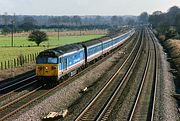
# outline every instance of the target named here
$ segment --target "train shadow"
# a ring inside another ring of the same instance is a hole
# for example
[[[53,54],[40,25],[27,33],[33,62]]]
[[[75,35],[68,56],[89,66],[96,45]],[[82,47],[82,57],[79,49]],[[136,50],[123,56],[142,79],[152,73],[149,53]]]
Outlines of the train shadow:
[[[9,94],[9,96],[18,94],[19,92],[19,94],[22,93],[27,93],[37,90],[49,90],[50,88],[46,86],[45,85],[40,83],[36,80],[29,80],[29,81],[15,85],[11,84],[12,85],[7,85],[4,87],[0,89],[0,98],[5,96],[6,95],[8,96]]]

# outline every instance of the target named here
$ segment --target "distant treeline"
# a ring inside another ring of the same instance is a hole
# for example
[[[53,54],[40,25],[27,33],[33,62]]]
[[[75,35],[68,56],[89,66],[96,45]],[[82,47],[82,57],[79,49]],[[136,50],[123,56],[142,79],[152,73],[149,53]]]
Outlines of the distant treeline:
[[[180,8],[176,6],[174,6],[170,8],[167,12],[168,13],[164,13],[160,11],[157,11],[153,12],[153,14],[149,16],[149,22],[153,25],[151,26],[157,30],[159,35],[164,35],[164,38],[162,39],[168,40],[166,39],[173,38],[180,39]]]
[[[59,31],[57,29],[64,30],[86,30],[101,29],[108,29],[112,27],[108,25],[83,25],[79,26],[71,25],[52,25],[48,26],[42,25],[43,26],[34,25],[32,26],[27,27],[22,26],[16,27],[17,28],[13,27],[14,30],[13,31],[16,32],[20,32],[24,31],[25,32],[30,31],[36,29],[56,29],[55,31]],[[2,28],[2,34],[9,33],[12,31],[12,27],[12,25],[6,25],[8,26],[2,25],[0,25],[0,28]]]
[[[35,29],[68,29],[72,30],[79,29],[108,29],[114,27],[122,26],[127,25],[136,25],[134,24],[138,23],[138,17],[134,16],[37,16],[17,15],[9,15],[6,13],[3,14],[5,15],[0,15],[0,28],[3,34],[5,34],[12,31],[13,30],[14,32],[31,31]]]

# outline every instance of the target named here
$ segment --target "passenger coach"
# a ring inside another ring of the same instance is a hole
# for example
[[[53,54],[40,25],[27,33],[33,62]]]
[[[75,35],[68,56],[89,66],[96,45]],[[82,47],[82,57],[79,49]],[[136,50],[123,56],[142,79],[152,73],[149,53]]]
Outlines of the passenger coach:
[[[64,77],[72,76],[77,73],[80,69],[91,62],[93,62],[102,57],[120,45],[130,37],[134,34],[135,30],[134,29],[124,34],[116,36],[108,36],[97,39],[91,40],[84,42],[72,44],[70,44],[62,46],[52,49],[46,50],[42,52],[37,56],[36,61],[36,74],[37,78],[40,82],[45,83],[49,86],[52,86],[57,84],[61,78],[66,78]]]

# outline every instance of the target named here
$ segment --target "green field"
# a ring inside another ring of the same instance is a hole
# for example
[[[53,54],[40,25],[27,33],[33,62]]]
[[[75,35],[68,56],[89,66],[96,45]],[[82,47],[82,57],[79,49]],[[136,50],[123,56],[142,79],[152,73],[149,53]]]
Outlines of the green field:
[[[60,36],[59,40],[58,41],[58,37],[54,36],[49,36],[49,38],[48,36],[49,40],[44,42],[40,44],[40,46],[45,45],[47,46],[49,44],[50,46],[55,45],[61,45],[65,44],[78,42],[83,41],[85,41],[90,39],[97,38],[102,36],[104,35],[83,35],[81,36]],[[27,37],[14,37],[14,46],[36,46],[35,42],[28,41]],[[4,36],[0,36],[0,47],[4,47],[11,46],[11,37]]]
[[[51,46],[48,48],[52,48],[61,45],[72,43],[78,42],[85,41],[95,38],[98,38],[104,35],[84,35],[82,36],[61,36],[59,41],[57,37],[51,36],[49,37],[49,41],[44,42],[40,44],[40,47],[37,47],[35,43],[27,40],[27,37],[15,37],[14,40],[14,45],[19,47],[6,47],[11,45],[11,38],[9,37],[0,37],[0,62],[2,62],[6,60],[11,60],[18,57],[18,56],[22,55],[33,54],[37,52],[39,52],[43,50],[48,49],[47,45]],[[34,46],[32,47],[27,47],[28,46]],[[25,46],[27,46],[26,47],[22,47]],[[41,46],[44,45],[46,46]]]

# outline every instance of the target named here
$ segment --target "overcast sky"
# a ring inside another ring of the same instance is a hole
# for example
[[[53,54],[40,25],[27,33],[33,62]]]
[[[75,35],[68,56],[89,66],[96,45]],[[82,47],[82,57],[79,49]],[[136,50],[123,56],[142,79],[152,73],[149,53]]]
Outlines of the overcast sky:
[[[4,14],[5,11],[9,14],[17,13],[15,14],[18,15],[139,15],[141,12],[146,11],[151,14],[153,11],[160,10],[163,12],[165,12],[171,7],[175,5],[180,7],[180,0],[0,0],[0,14]]]

